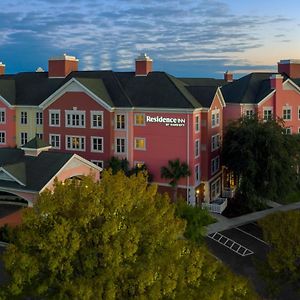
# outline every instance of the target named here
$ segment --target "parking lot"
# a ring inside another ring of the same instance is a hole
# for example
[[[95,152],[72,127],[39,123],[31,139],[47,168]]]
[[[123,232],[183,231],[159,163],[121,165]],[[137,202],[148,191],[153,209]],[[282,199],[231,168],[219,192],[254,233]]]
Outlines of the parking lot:
[[[257,274],[256,265],[260,261],[266,260],[266,256],[269,249],[268,242],[264,241],[262,231],[256,222],[252,222],[245,225],[235,227],[221,232],[209,234],[206,238],[206,242],[209,248],[215,256],[229,266],[233,271],[250,279],[258,293],[267,299],[266,285],[261,277]],[[293,300],[298,299],[299,295],[298,295],[289,289],[285,289],[281,295],[276,299]]]

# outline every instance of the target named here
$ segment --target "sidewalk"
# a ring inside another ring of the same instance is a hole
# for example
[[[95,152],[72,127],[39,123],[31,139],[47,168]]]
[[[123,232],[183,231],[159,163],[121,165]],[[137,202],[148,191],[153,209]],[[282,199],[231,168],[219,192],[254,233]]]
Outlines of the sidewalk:
[[[206,227],[206,235],[208,235],[212,233],[219,232],[235,227],[249,223],[260,219],[268,215],[278,211],[287,211],[291,210],[300,209],[300,202],[293,203],[285,205],[281,205],[277,203],[273,202],[274,203],[268,203],[272,208],[261,211],[256,212],[241,216],[234,218],[227,218],[221,215],[213,214],[211,215],[219,221],[216,223],[211,224]]]

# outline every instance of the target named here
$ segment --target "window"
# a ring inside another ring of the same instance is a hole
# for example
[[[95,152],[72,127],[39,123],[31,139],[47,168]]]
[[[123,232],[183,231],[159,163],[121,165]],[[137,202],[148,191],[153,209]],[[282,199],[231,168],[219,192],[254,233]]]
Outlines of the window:
[[[1,145],[6,144],[6,132],[5,131],[1,131],[0,134],[0,144],[3,144]]]
[[[125,115],[123,114],[117,114],[116,117],[116,125],[115,123],[116,129],[125,129]]]
[[[98,137],[92,136],[91,139],[91,151],[94,152],[103,152],[103,137]]]
[[[66,113],[66,118],[65,125],[66,127],[85,128],[85,111],[81,111],[73,110],[72,111],[68,110],[64,113]]]
[[[211,151],[213,151],[219,148],[220,146],[220,134],[215,134],[217,135],[213,135],[211,141]]]
[[[146,150],[146,142],[145,138],[135,138],[135,149],[138,150]]]
[[[141,126],[145,125],[145,114],[135,114],[135,125],[137,126]]]
[[[195,142],[195,157],[198,157],[200,154],[200,141],[197,139]]]
[[[195,118],[195,131],[198,132],[200,131],[200,117],[198,114]]]
[[[49,110],[49,126],[55,127],[59,127],[60,125],[60,110]]]
[[[284,133],[287,134],[291,134],[292,132],[291,128],[289,127],[285,128],[284,129]]]
[[[0,124],[5,124],[6,122],[6,112],[5,108],[0,108]]]
[[[85,151],[85,137],[79,136],[66,136],[66,149],[68,150],[72,150]]]
[[[219,109],[215,109],[217,110],[213,110],[212,113],[212,127],[216,127],[220,125],[220,114]]]
[[[219,196],[221,192],[221,187],[220,178],[219,178],[211,184],[211,198],[212,200]]]
[[[27,125],[27,112],[23,112],[22,110],[21,115],[21,121],[20,119],[21,124],[25,125],[26,123]]]
[[[200,171],[199,164],[198,164],[196,165],[195,166],[195,181],[198,182],[200,181]]]
[[[60,135],[56,134],[50,134],[49,137],[49,142],[53,149],[60,149]]]
[[[291,120],[291,108],[284,108],[283,111],[283,119],[286,120]]]
[[[91,128],[103,129],[103,112],[101,111],[91,111]]]
[[[254,116],[254,110],[252,109],[247,109],[245,112],[245,116],[248,118],[250,118]]]
[[[215,174],[219,169],[220,167],[220,157],[219,156],[215,157],[215,158],[211,160],[211,175]]]
[[[27,132],[21,132],[20,135],[21,145],[23,145],[27,143]]]
[[[103,169],[104,162],[102,161],[104,160],[92,160],[90,161],[99,167]]]
[[[36,124],[38,125],[42,125],[43,123],[43,113],[41,112],[36,112]]]
[[[41,133],[36,133],[36,136],[40,139],[42,140],[43,138],[43,134]]]
[[[116,138],[116,153],[125,153],[125,138]]]
[[[263,119],[266,120],[271,120],[272,118],[272,108],[264,108],[263,111]]]

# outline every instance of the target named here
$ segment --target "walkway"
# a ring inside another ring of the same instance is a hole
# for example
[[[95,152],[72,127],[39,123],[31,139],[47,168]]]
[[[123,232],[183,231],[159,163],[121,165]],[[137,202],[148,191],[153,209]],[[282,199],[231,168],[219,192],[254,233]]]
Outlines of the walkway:
[[[293,203],[285,205],[281,205],[277,203],[274,202],[269,205],[273,207],[272,208],[261,211],[256,212],[230,219],[223,216],[222,215],[212,214],[214,218],[215,218],[219,221],[218,222],[211,224],[206,227],[206,235],[208,235],[217,232],[221,232],[228,229],[256,221],[268,215],[278,211],[288,211],[293,210],[300,209],[300,202]]]

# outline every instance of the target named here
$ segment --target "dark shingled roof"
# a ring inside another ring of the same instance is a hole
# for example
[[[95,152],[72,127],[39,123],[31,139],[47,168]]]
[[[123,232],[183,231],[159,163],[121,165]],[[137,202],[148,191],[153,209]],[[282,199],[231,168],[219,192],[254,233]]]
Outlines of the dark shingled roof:
[[[279,73],[251,73],[239,79],[238,79],[233,82],[222,87],[221,89],[225,102],[230,103],[251,103],[255,104],[259,102],[272,92],[270,84],[270,77],[273,75]]]
[[[48,72],[37,72],[19,73],[15,75],[5,75],[0,77],[0,95],[13,105],[28,105],[37,106],[45,100],[66,83],[73,78],[83,85],[89,90],[104,101],[111,107],[139,107],[192,109],[207,105],[209,101],[206,99],[212,88],[225,84],[225,80],[219,80],[211,78],[176,78],[164,72],[151,72],[146,76],[135,76],[134,72],[93,71],[73,71],[65,78],[48,78]],[[189,87],[203,87],[196,92],[194,88]],[[203,91],[204,95],[201,98],[198,92]]]
[[[57,173],[71,158],[74,154],[47,151],[40,153],[37,157],[33,156],[25,156],[24,151],[20,149],[0,148],[0,166],[4,168],[8,171],[10,170],[12,175],[19,179],[22,182],[26,182],[26,186],[23,186],[15,182],[0,180],[0,187],[5,188],[14,188],[22,190],[40,191]]]
[[[188,86],[187,88],[190,93],[195,97],[202,106],[208,108],[210,107],[215,96],[218,88],[217,86]]]

